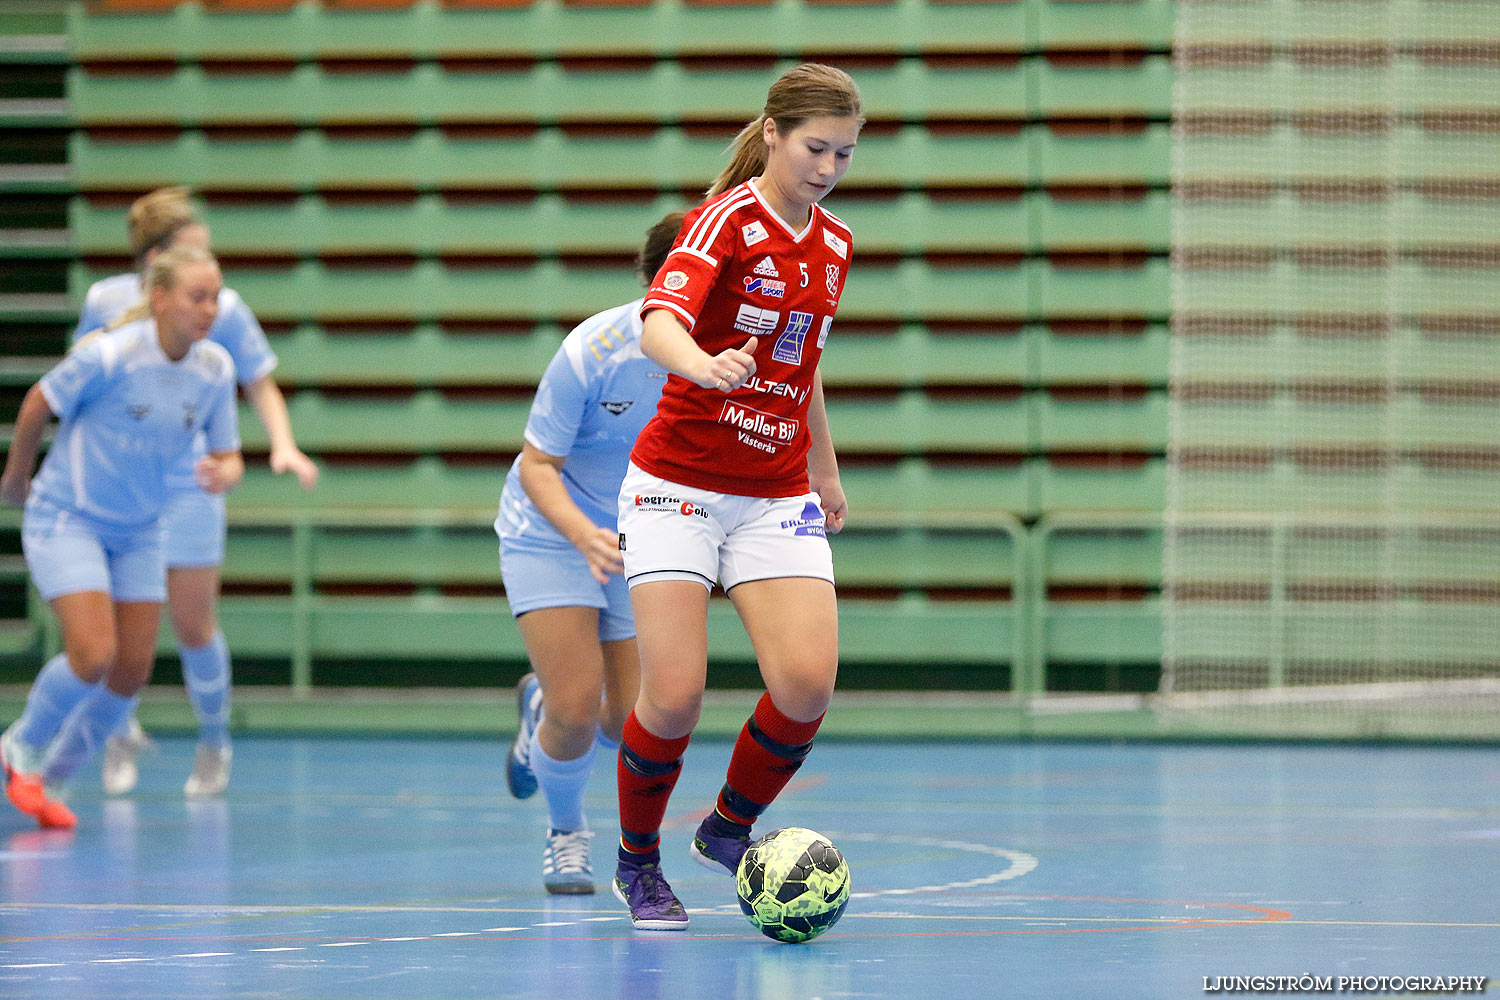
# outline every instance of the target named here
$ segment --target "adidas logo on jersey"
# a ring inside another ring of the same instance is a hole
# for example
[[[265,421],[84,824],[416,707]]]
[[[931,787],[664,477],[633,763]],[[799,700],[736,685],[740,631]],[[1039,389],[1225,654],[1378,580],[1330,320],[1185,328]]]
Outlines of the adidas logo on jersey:
[[[779,273],[775,267],[771,256],[766,256],[759,262],[753,270],[754,274],[764,277],[779,278]]]

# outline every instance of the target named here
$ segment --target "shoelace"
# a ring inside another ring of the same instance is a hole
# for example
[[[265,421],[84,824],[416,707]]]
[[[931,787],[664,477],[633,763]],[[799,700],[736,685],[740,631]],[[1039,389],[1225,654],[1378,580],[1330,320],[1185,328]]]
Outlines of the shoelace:
[[[640,895],[642,904],[653,907],[664,906],[670,907],[671,904],[677,902],[667,883],[654,869],[643,869],[636,879],[634,885]]]
[[[552,870],[560,872],[571,871],[589,871],[589,842],[593,835],[593,831],[576,831],[571,833],[555,835],[550,839],[549,850],[549,858]]]

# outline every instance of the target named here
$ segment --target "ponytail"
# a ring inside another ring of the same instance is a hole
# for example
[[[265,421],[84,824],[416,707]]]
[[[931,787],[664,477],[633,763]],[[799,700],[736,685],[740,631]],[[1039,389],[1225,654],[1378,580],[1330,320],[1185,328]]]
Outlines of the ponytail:
[[[764,140],[764,126],[767,116],[762,114],[743,128],[729,148],[730,162],[709,187],[705,197],[711,198],[728,190],[763,172],[767,163],[768,150]]]

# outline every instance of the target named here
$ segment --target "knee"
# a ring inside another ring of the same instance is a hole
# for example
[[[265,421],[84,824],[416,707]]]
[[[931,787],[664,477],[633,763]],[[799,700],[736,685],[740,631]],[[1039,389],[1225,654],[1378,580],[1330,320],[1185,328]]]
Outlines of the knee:
[[[592,740],[596,726],[599,721],[599,701],[596,695],[588,698],[548,698],[545,703],[545,716],[548,723],[558,729],[567,739]]]
[[[211,615],[179,615],[175,610],[172,614],[172,625],[179,644],[194,649],[208,645],[212,641],[217,628],[217,623]]]
[[[111,672],[117,656],[117,647],[112,638],[104,636],[90,636],[66,643],[68,660],[73,672],[84,681],[91,683],[97,682]]]

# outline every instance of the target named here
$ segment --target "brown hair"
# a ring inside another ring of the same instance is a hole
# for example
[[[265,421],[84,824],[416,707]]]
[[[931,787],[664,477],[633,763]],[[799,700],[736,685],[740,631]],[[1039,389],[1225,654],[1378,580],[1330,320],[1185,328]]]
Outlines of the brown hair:
[[[819,117],[856,117],[862,127],[864,119],[859,91],[853,79],[844,71],[820,63],[803,63],[786,72],[770,88],[762,114],[743,128],[730,147],[730,162],[709,187],[705,197],[711,198],[761,173],[765,167],[768,153],[763,134],[765,120],[772,119],[780,132],[790,132],[809,119]]]
[[[156,255],[148,267],[143,282],[143,299],[106,326],[105,331],[113,330],[132,322],[145,318],[151,314],[151,297],[155,288],[171,289],[175,286],[179,271],[185,266],[198,263],[211,263],[217,265],[217,259],[208,251],[196,246],[181,246],[168,249]]]
[[[636,261],[636,272],[643,285],[649,287],[665,262],[675,243],[686,215],[685,211],[675,211],[663,217],[648,230],[645,241],[638,253]]]
[[[131,206],[128,217],[128,232],[132,252],[139,265],[143,265],[145,256],[149,251],[167,246],[182,228],[202,222],[189,199],[189,188],[182,186],[173,186],[155,190],[137,199]]]

